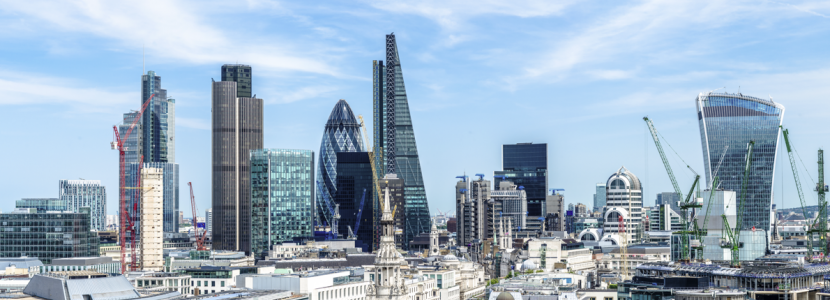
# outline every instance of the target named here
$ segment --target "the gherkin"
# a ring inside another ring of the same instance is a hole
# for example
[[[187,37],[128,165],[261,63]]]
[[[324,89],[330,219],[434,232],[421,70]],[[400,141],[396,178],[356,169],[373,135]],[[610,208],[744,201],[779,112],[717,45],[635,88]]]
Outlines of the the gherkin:
[[[327,224],[331,224],[331,215],[328,211],[324,202],[324,197],[328,197],[329,201],[334,205],[334,196],[337,195],[337,152],[364,152],[365,148],[363,144],[360,125],[346,100],[340,99],[334,107],[325,126],[325,130],[322,138],[319,155],[319,169],[317,177],[317,181],[320,186],[314,191],[317,195],[318,219],[318,225]]]

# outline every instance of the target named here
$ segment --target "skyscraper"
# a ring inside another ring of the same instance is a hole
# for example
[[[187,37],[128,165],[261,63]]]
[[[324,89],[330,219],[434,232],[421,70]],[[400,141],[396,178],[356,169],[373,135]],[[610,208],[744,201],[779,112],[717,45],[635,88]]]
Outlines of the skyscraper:
[[[384,151],[375,151],[376,170],[381,174],[375,174],[380,178],[388,174],[396,174],[404,181],[405,189],[405,209],[407,234],[406,241],[413,240],[417,234],[430,231],[430,221],[429,210],[413,126],[403,79],[401,63],[394,34],[388,34],[386,38],[386,64],[382,61],[373,61],[373,67],[374,149],[380,149]]]
[[[742,230],[749,230],[753,228],[765,230],[768,236],[771,231],[771,208],[774,172],[779,136],[785,108],[779,103],[740,94],[716,93],[701,94],[696,99],[696,104],[705,168],[706,182],[710,182],[714,176],[718,176],[721,189],[735,191],[737,199],[745,198],[743,213]],[[742,195],[741,186],[744,178],[745,158],[747,151],[747,146],[750,141],[755,141],[754,150],[746,194]],[[722,156],[723,161],[718,168]]]
[[[317,182],[321,187],[317,197],[318,224],[331,224],[332,217],[324,202],[326,198],[332,201],[337,194],[338,186],[338,157],[337,153],[344,152],[365,152],[364,148],[360,125],[346,100],[340,99],[333,108],[326,124],[320,147],[319,158],[319,168]],[[342,231],[339,233],[346,233],[346,231]]]
[[[606,191],[607,198],[606,209],[603,216],[605,220],[604,225],[605,232],[614,233],[618,233],[620,224],[618,220],[621,216],[624,222],[625,230],[628,234],[627,239],[629,243],[635,243],[642,238],[643,232],[643,226],[642,222],[643,216],[642,188],[641,181],[632,173],[624,167],[622,167],[610,176],[606,183]]]
[[[252,69],[250,65],[234,64],[226,64],[221,67],[221,81],[237,82],[237,97],[252,98]]]
[[[106,190],[99,180],[59,180],[59,199],[67,204],[67,209],[73,212],[79,212],[82,207],[90,207],[91,230],[102,231],[106,230]]]
[[[601,209],[606,205],[606,187],[605,183],[597,183],[595,192],[594,197],[593,207],[594,211],[597,211]]]
[[[498,185],[506,176],[506,180],[510,181],[519,186],[523,186],[527,196],[527,200],[528,216],[543,217],[543,204],[546,200],[548,183],[547,182],[547,143],[538,144],[530,143],[519,143],[517,144],[507,144],[503,145],[503,171],[494,171],[496,180],[495,184]]]
[[[168,144],[175,143],[170,131],[171,127],[169,121],[175,119],[175,99],[167,99],[167,91],[161,88],[161,77],[156,75],[154,71],[148,71],[147,74],[142,76],[142,96],[139,108],[149,99],[150,103],[145,110],[142,116],[143,153],[145,162],[175,162],[168,157],[169,151]]]
[[[267,252],[273,244],[296,239],[313,239],[313,219],[314,209],[313,205],[314,187],[314,152],[308,150],[264,149],[250,150],[251,168],[251,224],[250,229],[252,253],[258,257],[267,256]]]
[[[238,91],[238,86],[250,85],[250,76],[236,77],[236,81],[212,82],[212,206],[214,214],[213,225],[213,249],[251,252],[250,234],[251,224],[250,150],[263,148],[263,99],[246,97],[247,93]],[[222,65],[223,73],[232,68],[248,70],[247,75],[250,75],[250,66],[240,65]]]
[[[338,152],[337,157],[337,193],[333,196],[334,203],[339,204],[339,212],[341,217],[338,230],[344,237],[348,232],[349,226],[359,240],[366,246],[366,253],[375,250],[371,246],[373,242],[374,230],[373,216],[374,210],[372,203],[374,196],[374,190],[371,166],[368,153],[364,152]],[[360,214],[359,228],[355,228],[358,214]]]

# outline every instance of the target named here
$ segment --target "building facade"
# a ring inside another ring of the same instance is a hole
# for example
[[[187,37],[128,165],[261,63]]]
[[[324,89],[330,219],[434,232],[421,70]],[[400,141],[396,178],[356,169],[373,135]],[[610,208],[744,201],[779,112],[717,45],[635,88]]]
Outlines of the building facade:
[[[90,207],[92,230],[101,231],[106,230],[106,188],[101,184],[100,180],[59,180],[59,198],[67,204],[67,210],[74,212],[80,212],[81,207]]]
[[[375,225],[373,221],[374,209],[372,202],[374,195],[373,176],[368,152],[338,152],[337,157],[337,192],[334,196],[333,200],[339,207],[340,218],[338,231],[344,236],[351,229],[359,240],[365,245],[372,245],[374,240]],[[366,250],[371,253],[374,248],[370,246]],[[360,221],[356,222],[359,214]]]
[[[606,209],[604,213],[604,229],[607,234],[611,232],[618,233],[620,228],[619,217],[623,218],[628,243],[636,243],[643,237],[643,219],[642,186],[640,180],[632,173],[622,166],[618,171],[611,175],[607,181],[606,186]]]
[[[701,94],[695,99],[699,124],[705,169],[706,182],[711,182],[713,177],[718,176],[721,189],[736,191],[738,199],[745,198],[742,220],[742,230],[748,230],[755,228],[764,230],[769,238],[772,227],[771,217],[774,173],[781,125],[783,120],[784,106],[771,100],[766,100],[741,94],[711,93]],[[750,141],[755,141],[751,167],[746,194],[742,195],[741,186],[744,178],[745,158],[747,151],[747,146]]]
[[[408,249],[408,242],[405,238],[406,226],[407,221],[406,214],[402,212],[405,208],[406,201],[405,196],[405,182],[395,174],[388,174],[382,178],[378,184],[382,194],[379,196],[384,197],[388,195],[391,207],[390,209],[394,212],[392,219],[392,223],[394,230],[394,239],[396,247],[400,249]],[[379,242],[375,248],[380,247],[380,243]],[[380,241],[380,236],[378,236],[378,240]]]
[[[475,180],[470,180],[465,176],[456,183],[455,195],[456,201],[456,208],[458,219],[458,232],[457,237],[459,245],[468,247],[472,249],[477,249],[473,245],[477,242],[481,242],[492,236],[492,213],[496,211],[492,206],[496,203],[491,203],[491,182],[482,178]]]
[[[324,201],[333,201],[338,192],[338,153],[345,152],[365,152],[364,148],[360,125],[347,102],[341,98],[335,105],[327,121],[320,147],[319,158],[319,166],[317,184],[321,186],[316,199],[317,203],[318,216],[317,225],[332,224],[332,216]],[[346,233],[344,229],[341,233]]]
[[[150,163],[144,163],[143,168],[154,168],[162,170],[163,190],[163,232],[179,232],[179,218],[181,212],[179,206],[179,165],[176,163],[171,163],[154,162]]]
[[[49,211],[67,211],[68,209],[66,201],[56,198],[23,198],[15,202],[15,208],[35,208],[38,213],[43,213]]]
[[[597,183],[595,189],[596,187],[595,195],[594,193],[593,207],[594,211],[597,211],[602,209],[606,204],[606,187],[605,183]]]
[[[59,212],[37,213],[35,208],[18,209],[10,213],[0,213],[0,257],[19,257],[23,256],[36,257],[46,264],[50,264],[53,259],[60,258],[83,257],[99,257],[99,239],[97,233],[92,231],[89,207],[83,207],[77,212]]]
[[[140,237],[140,265],[142,270],[153,271],[161,271],[163,267],[163,222],[164,178],[163,174],[164,170],[157,168],[143,168],[141,171],[141,187],[142,189],[140,206],[140,226],[141,230]]]
[[[406,200],[406,241],[413,240],[419,233],[428,232],[430,227],[430,216],[428,204],[418,151],[402,71],[402,66],[394,34],[388,34],[385,40],[386,61],[373,61],[373,71],[374,149],[383,151],[374,151],[378,179],[386,174],[396,174],[403,180],[406,187],[404,196]]]
[[[519,143],[517,144],[505,144],[502,149],[503,159],[503,171],[494,171],[496,180],[494,184],[498,185],[503,180],[508,180],[519,186],[523,187],[527,194],[527,199],[528,215],[531,217],[543,217],[543,207],[548,193],[547,170],[547,144],[543,143],[539,144],[529,143]]]
[[[272,245],[282,242],[297,239],[313,239],[314,152],[309,150],[265,149],[259,149],[250,151],[251,163],[251,220],[252,226],[250,230],[252,242],[252,252],[256,257],[265,256]]]
[[[212,205],[214,216],[212,237],[213,249],[251,252],[251,244],[249,231],[251,227],[251,215],[250,150],[263,148],[263,100],[249,96],[250,93],[240,89],[251,81],[242,80],[238,75],[236,81],[229,81],[212,82]],[[224,80],[224,75],[232,71],[237,72],[241,67],[244,74],[250,74],[250,66],[224,65],[222,68]]]
[[[208,234],[210,234],[212,233],[213,223],[213,212],[212,208],[208,208],[205,212],[205,224]]]

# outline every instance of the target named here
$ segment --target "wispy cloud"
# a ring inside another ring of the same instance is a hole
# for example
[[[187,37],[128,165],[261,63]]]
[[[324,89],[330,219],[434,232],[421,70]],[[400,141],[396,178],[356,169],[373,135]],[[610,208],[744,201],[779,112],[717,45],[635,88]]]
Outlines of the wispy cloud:
[[[307,86],[283,94],[277,93],[270,93],[273,94],[280,94],[279,98],[272,101],[268,101],[269,103],[282,104],[290,103],[308,99],[316,98],[330,94],[338,89],[337,87],[329,86]]]
[[[378,9],[398,13],[419,15],[434,21],[444,28],[450,30],[456,30],[469,18],[482,15],[504,15],[524,18],[548,16],[561,14],[565,8],[570,5],[572,1],[519,0],[511,1],[487,0],[444,0],[408,1],[399,0],[395,1],[374,1],[369,1],[370,5]]]
[[[84,0],[56,2],[35,0],[4,3],[0,10],[37,21],[28,23],[53,34],[80,33],[101,37],[116,41],[116,45],[123,48],[138,49],[143,45],[152,56],[174,61],[198,64],[234,62],[256,62],[258,69],[269,71],[295,71],[340,76],[338,68],[326,61],[325,50],[310,47],[303,50],[295,49],[293,41],[269,36],[265,37],[244,31],[228,32],[222,28],[236,28],[251,21],[227,16],[218,19],[212,18],[209,11],[198,9],[212,6],[204,2],[174,1],[116,1]],[[250,1],[250,7],[279,7],[274,3],[263,1]]]
[[[5,71],[0,73],[0,91],[4,96],[0,98],[0,105],[27,105],[54,104],[67,105],[80,112],[108,112],[135,100],[138,93],[132,92],[125,92],[89,87],[83,87],[81,83],[71,79],[51,77],[37,74],[29,74],[17,72],[13,73]]]

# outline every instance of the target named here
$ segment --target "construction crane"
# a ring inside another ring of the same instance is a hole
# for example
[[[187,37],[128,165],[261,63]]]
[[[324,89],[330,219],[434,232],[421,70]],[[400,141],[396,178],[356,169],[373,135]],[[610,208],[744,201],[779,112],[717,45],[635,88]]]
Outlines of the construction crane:
[[[135,226],[132,221],[128,212],[126,201],[126,185],[125,170],[126,150],[122,141],[128,140],[137,123],[141,120],[141,116],[148,106],[155,94],[151,94],[149,98],[144,103],[122,139],[118,131],[118,125],[113,125],[114,136],[114,140],[111,144],[111,149],[119,151],[119,166],[120,188],[119,204],[120,224],[119,230],[121,251],[122,274],[128,272],[128,264],[126,260],[126,234],[129,230],[131,239],[131,246],[134,251],[135,245]],[[130,271],[138,267],[138,263],[134,253],[129,265]],[[138,164],[140,169],[141,163]],[[140,173],[137,175],[140,177]]]
[[[354,230],[355,231],[351,234],[356,238],[356,234],[359,229],[359,227],[362,215],[364,204],[365,202],[366,190],[364,187],[363,192],[363,193],[360,204],[358,208],[357,218]]]
[[[192,224],[194,231],[194,235],[196,242],[197,247],[197,251],[203,251],[208,250],[204,244],[206,230],[203,230],[201,234],[199,233],[197,219],[197,213],[198,211],[193,190],[192,183],[188,181],[188,185],[190,189],[190,197],[192,209]]]
[[[680,235],[681,260],[686,261],[690,260],[690,235],[697,234],[690,226],[691,223],[689,221],[690,215],[688,210],[703,207],[694,199],[692,199],[692,194],[701,177],[688,165],[686,166],[695,174],[695,178],[691,188],[687,196],[680,205],[683,215],[681,219],[683,230],[674,233]],[[660,142],[657,131],[652,122],[648,117],[642,117],[649,129],[661,159],[668,174],[673,187],[676,193],[680,199],[684,199],[683,194],[677,181]]]
[[[323,193],[321,184],[317,180],[317,185],[318,189],[322,196],[327,209],[332,216],[331,230],[331,234],[335,239],[339,237],[338,230],[340,216],[339,213],[339,204],[335,204],[335,207],[333,207],[329,198],[327,194]]]
[[[384,209],[383,205],[383,201],[380,201],[381,194],[381,190],[379,185],[380,175],[377,170],[374,156],[376,152],[380,157],[381,161],[383,160],[383,148],[375,149],[372,146],[372,151],[368,152],[368,154],[372,171],[373,180],[372,180],[375,191],[374,199],[376,199],[375,203],[378,203],[381,211]],[[360,126],[363,132],[364,145],[368,146],[367,137],[368,135],[364,120],[362,115],[358,115],[360,122]],[[376,245],[378,244],[377,238],[380,236],[380,227],[376,227],[375,233],[373,237],[373,244]],[[379,224],[377,218],[378,214],[373,212],[373,224]],[[393,219],[394,217],[394,211],[393,213]]]
[[[795,159],[792,145],[789,140],[789,134],[788,130],[783,129],[783,126],[778,126],[782,131],[791,167],[793,174],[793,178],[795,182],[796,188],[805,220],[809,220],[810,219],[805,208],[806,204],[805,198],[802,189]],[[808,260],[812,260],[814,255],[813,251],[814,246],[813,243],[812,227],[808,226],[807,230],[808,238],[808,252],[807,256]]]
[[[750,141],[747,147],[747,150],[744,175],[741,186],[740,197],[737,204],[736,217],[736,222],[734,230],[729,226],[727,218],[725,214],[726,210],[722,216],[723,222],[723,236],[727,238],[721,245],[721,247],[730,250],[731,256],[730,266],[736,268],[740,268],[739,253],[739,248],[742,246],[739,239],[741,230],[746,194],[746,190],[751,168],[754,144],[754,141]]]
[[[620,239],[620,243],[619,247],[620,251],[620,270],[621,280],[625,280],[628,275],[629,270],[627,252],[627,243],[628,235],[626,230],[625,221],[622,214],[618,214],[618,227]]]
[[[818,216],[815,221],[816,225],[813,231],[819,234],[819,246],[822,252],[822,259],[828,259],[829,251],[828,247],[827,234],[828,230],[827,225],[827,219],[828,215],[827,210],[827,204],[825,196],[826,192],[828,192],[828,187],[825,183],[824,178],[824,170],[823,149],[818,149],[818,181],[816,185],[816,190],[818,194],[818,210],[819,208]]]

